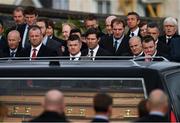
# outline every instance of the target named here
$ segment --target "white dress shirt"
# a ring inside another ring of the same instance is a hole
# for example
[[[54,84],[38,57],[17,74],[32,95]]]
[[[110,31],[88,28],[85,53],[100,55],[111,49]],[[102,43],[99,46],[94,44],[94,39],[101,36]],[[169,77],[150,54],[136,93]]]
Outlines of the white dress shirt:
[[[35,47],[31,46],[31,51],[30,56],[32,59],[33,49],[36,49],[36,57],[38,53],[42,44],[42,42],[39,46]],[[31,60],[31,59],[30,58],[30,60]]]
[[[77,53],[79,54],[74,55],[70,54],[70,60],[72,60],[72,58],[76,58],[72,61],[78,61],[81,56],[81,52]]]

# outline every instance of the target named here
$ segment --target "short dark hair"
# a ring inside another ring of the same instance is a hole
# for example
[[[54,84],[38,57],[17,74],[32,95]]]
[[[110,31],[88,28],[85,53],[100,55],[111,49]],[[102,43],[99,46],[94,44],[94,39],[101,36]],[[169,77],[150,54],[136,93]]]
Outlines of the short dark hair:
[[[148,22],[146,21],[141,21],[139,24],[139,28],[143,27],[144,25],[148,25]]]
[[[86,37],[91,34],[95,34],[97,39],[99,38],[99,34],[98,30],[94,28],[91,28],[87,30],[85,34],[85,38]]]
[[[30,15],[34,15],[37,16],[38,14],[38,12],[36,8],[31,6],[29,6],[25,8],[24,12],[25,16],[26,14]]]
[[[159,31],[159,27],[157,23],[155,22],[151,22],[149,23],[148,23],[147,27],[152,28],[157,28]]]
[[[130,12],[126,15],[128,16],[131,15],[135,15],[138,21],[139,19],[140,21],[140,17],[138,13],[134,12]]]
[[[146,35],[146,36],[142,38],[142,44],[143,42],[148,43],[152,41],[155,43],[155,42],[154,38],[150,35]]]
[[[76,40],[80,41],[80,37],[78,35],[74,34],[73,34],[69,36],[68,41],[72,41]]]
[[[114,23],[120,24],[123,24],[124,29],[126,25],[124,20],[123,20],[119,18],[114,18],[116,19],[113,19],[111,23],[111,26],[112,28]]]
[[[20,10],[23,14],[24,16],[24,8],[19,6],[17,7],[13,10],[13,14],[15,12],[20,12]]]
[[[54,29],[55,27],[53,20],[49,19],[47,19],[47,27],[50,26]]]
[[[73,28],[75,29],[71,29],[70,34],[70,35],[74,33],[80,33],[80,36],[82,34],[80,29],[78,28]]]
[[[48,27],[47,18],[38,18],[36,22],[44,22],[45,24],[46,29]]]
[[[113,104],[113,100],[111,96],[105,93],[100,93],[96,94],[93,100],[93,104],[95,112],[107,112],[110,105],[111,106]]]
[[[31,27],[30,25],[29,31],[30,33],[30,30],[40,30],[40,31],[42,34],[41,29],[38,25],[32,25]]]
[[[89,20],[97,20],[97,18],[94,14],[90,14],[86,16],[84,21]]]

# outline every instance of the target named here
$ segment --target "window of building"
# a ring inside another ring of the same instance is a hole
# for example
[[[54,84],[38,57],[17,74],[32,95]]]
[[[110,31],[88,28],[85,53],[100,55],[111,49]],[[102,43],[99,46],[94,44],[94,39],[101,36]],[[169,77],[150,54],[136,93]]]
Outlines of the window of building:
[[[68,10],[69,8],[69,0],[54,0],[52,1],[53,3],[53,7],[51,8],[56,9]]]
[[[97,0],[97,9],[98,13],[107,14],[109,14],[111,9],[111,2],[108,0]]]

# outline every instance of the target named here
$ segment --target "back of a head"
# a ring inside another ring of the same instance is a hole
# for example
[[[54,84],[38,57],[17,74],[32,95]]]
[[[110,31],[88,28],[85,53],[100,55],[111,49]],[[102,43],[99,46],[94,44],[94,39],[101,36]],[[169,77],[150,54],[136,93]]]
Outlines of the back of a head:
[[[148,101],[149,105],[149,110],[152,111],[159,111],[165,114],[166,112],[167,114],[168,106],[168,98],[166,94],[161,90],[159,89],[155,89],[157,90],[153,90],[150,94]]]
[[[58,90],[51,90],[47,92],[45,96],[44,103],[44,110],[49,111],[57,112],[59,113],[63,113],[64,111],[64,97],[62,93],[63,92],[61,92]]]
[[[149,111],[147,105],[147,101],[149,100],[146,99],[144,99],[140,101],[138,105],[138,111],[139,117],[141,117],[145,116],[149,114]]]
[[[108,111],[109,105],[110,107],[113,103],[113,100],[111,96],[107,94],[103,93],[99,93],[97,94],[96,94],[93,100],[93,104],[95,112],[98,113],[105,113]]]

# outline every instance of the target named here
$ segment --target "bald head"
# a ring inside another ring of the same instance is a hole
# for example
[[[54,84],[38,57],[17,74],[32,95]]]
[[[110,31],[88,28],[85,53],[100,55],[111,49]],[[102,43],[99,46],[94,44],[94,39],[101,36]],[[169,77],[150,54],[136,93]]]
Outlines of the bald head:
[[[160,111],[165,114],[166,112],[167,114],[168,106],[168,98],[166,94],[161,90],[159,89],[155,89],[157,90],[153,90],[150,94],[148,101],[149,101],[149,105],[150,111]]]
[[[14,49],[18,48],[19,44],[20,40],[21,42],[20,34],[17,30],[13,30],[9,32],[7,37],[8,41],[8,45],[10,49]]]
[[[143,51],[142,47],[141,38],[137,36],[134,36],[130,38],[129,42],[129,46],[133,55],[138,56],[140,53],[141,55],[142,50]]]
[[[61,92],[58,90],[51,90],[46,93],[44,101],[44,105],[43,105],[45,110],[50,111],[52,111],[60,113],[60,114],[64,112],[64,106],[65,108],[64,103],[64,97],[62,93],[63,92]]]
[[[112,34],[112,32],[111,23],[113,19],[118,18],[115,16],[108,16],[105,21],[106,26],[106,30],[108,34]]]

